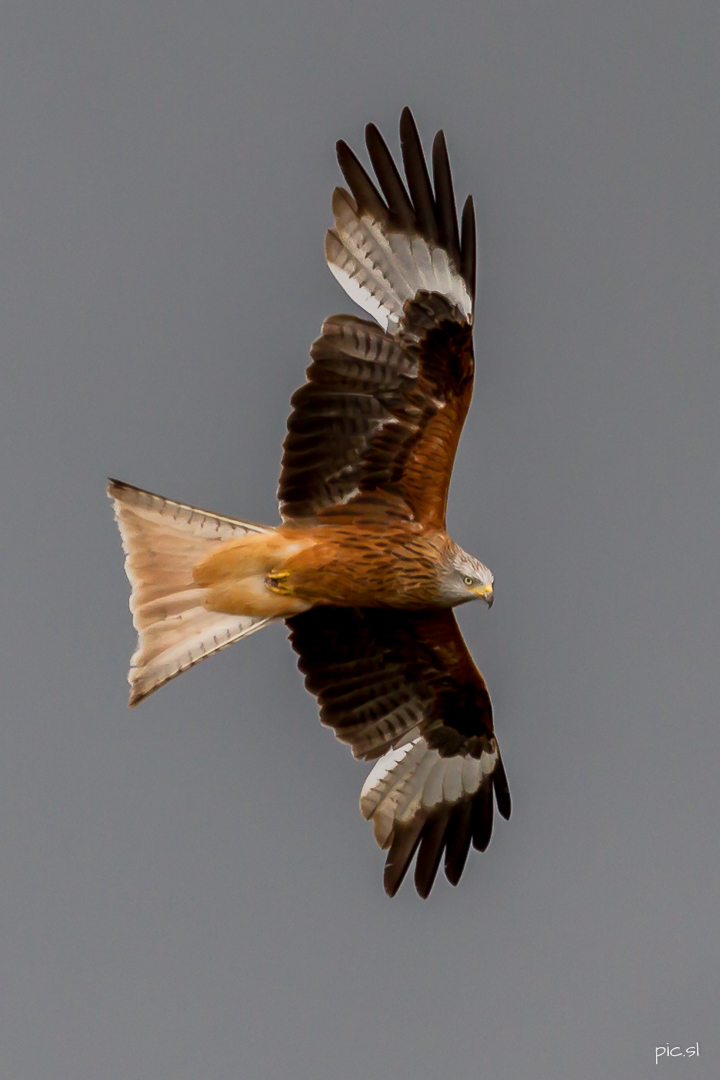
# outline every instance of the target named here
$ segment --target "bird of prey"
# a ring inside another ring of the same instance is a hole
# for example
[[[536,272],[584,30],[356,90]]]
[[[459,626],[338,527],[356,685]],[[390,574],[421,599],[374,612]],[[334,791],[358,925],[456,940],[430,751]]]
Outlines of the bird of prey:
[[[412,113],[405,108],[399,121],[404,181],[376,125],[367,125],[366,142],[377,185],[345,142],[337,143],[338,162],[349,189],[336,188],[332,202],[334,224],[325,237],[328,267],[348,294],[373,320],[338,314],[327,319],[311,349],[305,383],[292,397],[278,490],[281,524],[272,527],[210,513],[113,480],[108,488],[122,537],[138,642],[129,673],[131,706],[207,656],[277,620],[285,620],[308,690],[318,698],[321,721],[360,758],[376,762],[361,791],[360,807],[387,856],[383,886],[393,897],[416,853],[415,885],[422,898],[429,894],[443,855],[446,878],[457,885],[471,845],[482,852],[490,842],[494,801],[502,817],[510,816],[510,794],[495,734],[488,690],[466,647],[452,609],[472,599],[493,603],[493,576],[487,567],[452,541],[446,530],[446,506],[453,461],[474,385],[473,314],[476,268],[473,199],[467,198],[459,225],[445,139],[439,131],[432,146],[432,181]]]

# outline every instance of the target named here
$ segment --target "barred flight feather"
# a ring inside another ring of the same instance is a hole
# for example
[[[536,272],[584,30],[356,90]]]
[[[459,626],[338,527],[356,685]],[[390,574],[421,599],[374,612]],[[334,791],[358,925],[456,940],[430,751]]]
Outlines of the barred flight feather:
[[[306,382],[293,396],[278,492],[282,515],[287,521],[332,515],[334,509],[378,491],[404,499],[405,512],[421,520],[445,506],[452,460],[472,389],[473,364],[470,331],[457,307],[444,297],[424,292],[406,303],[399,334],[393,338],[368,321],[348,316],[336,316],[325,321],[321,336],[313,344]],[[432,483],[428,483],[428,457],[431,461]],[[412,479],[417,470],[425,470],[425,476]]]

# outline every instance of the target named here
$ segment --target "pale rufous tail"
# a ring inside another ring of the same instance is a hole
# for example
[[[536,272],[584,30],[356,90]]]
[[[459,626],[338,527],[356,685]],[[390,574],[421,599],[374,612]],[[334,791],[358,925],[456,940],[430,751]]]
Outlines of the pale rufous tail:
[[[125,568],[131,587],[130,607],[138,637],[137,648],[132,658],[128,679],[131,687],[129,705],[134,706],[155,690],[205,657],[250,634],[273,621],[273,616],[223,613],[206,607],[209,590],[198,583],[193,570],[223,544],[250,534],[275,534],[274,528],[220,516],[169,500],[115,480],[110,480],[108,488],[126,555]]]

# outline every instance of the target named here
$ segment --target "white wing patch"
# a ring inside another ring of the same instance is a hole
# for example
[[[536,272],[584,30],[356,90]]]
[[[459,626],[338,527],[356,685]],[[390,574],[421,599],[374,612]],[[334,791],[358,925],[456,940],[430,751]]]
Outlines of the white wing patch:
[[[395,825],[406,825],[428,815],[441,804],[452,805],[464,797],[474,795],[484,782],[488,782],[498,762],[498,753],[484,752],[479,759],[468,756],[441,757],[438,751],[430,748],[415,727],[410,733],[407,740],[380,758],[365,781],[360,796],[360,808],[365,820],[373,820],[375,839],[382,849],[391,845]]]
[[[325,250],[328,267],[350,297],[391,334],[396,329],[402,316],[405,302],[414,298],[419,291],[435,292],[444,296],[459,309],[468,322],[472,322],[472,301],[467,285],[443,248],[417,234],[390,230],[366,211],[360,213],[352,196],[342,188],[337,188],[333,196],[334,228],[327,232]]]

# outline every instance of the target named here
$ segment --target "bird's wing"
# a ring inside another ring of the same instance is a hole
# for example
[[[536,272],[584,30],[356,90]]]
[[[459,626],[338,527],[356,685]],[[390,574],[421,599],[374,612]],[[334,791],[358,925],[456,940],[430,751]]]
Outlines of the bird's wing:
[[[454,885],[459,881],[471,842],[479,851],[487,848],[492,830],[493,793],[502,817],[510,816],[510,794],[492,723],[492,708],[485,683],[470,655],[451,610],[408,612],[380,609],[316,608],[288,620],[291,641],[310,692],[318,697],[322,724],[333,728],[338,738],[350,744],[356,757],[378,760],[363,786],[360,803],[364,817],[373,820],[377,843],[389,851],[384,874],[385,889],[391,897],[397,891],[416,851],[415,883],[420,896],[428,896],[444,851],[446,876]]]
[[[438,132],[433,145],[433,189],[413,117],[406,108],[399,125],[407,189],[380,134],[372,124],[367,127],[367,144],[382,196],[346,143],[338,143],[338,159],[351,192],[337,188],[332,199],[336,225],[327,233],[326,256],[331,270],[346,290],[378,323],[349,316],[335,316],[325,321],[320,338],[313,344],[306,382],[293,396],[278,493],[283,517],[288,521],[357,515],[377,503],[394,504],[397,513],[434,527],[443,527],[448,488],[457,444],[470,401],[473,381],[472,314],[475,277],[475,229],[472,199],[467,199],[459,231],[444,135]]]

